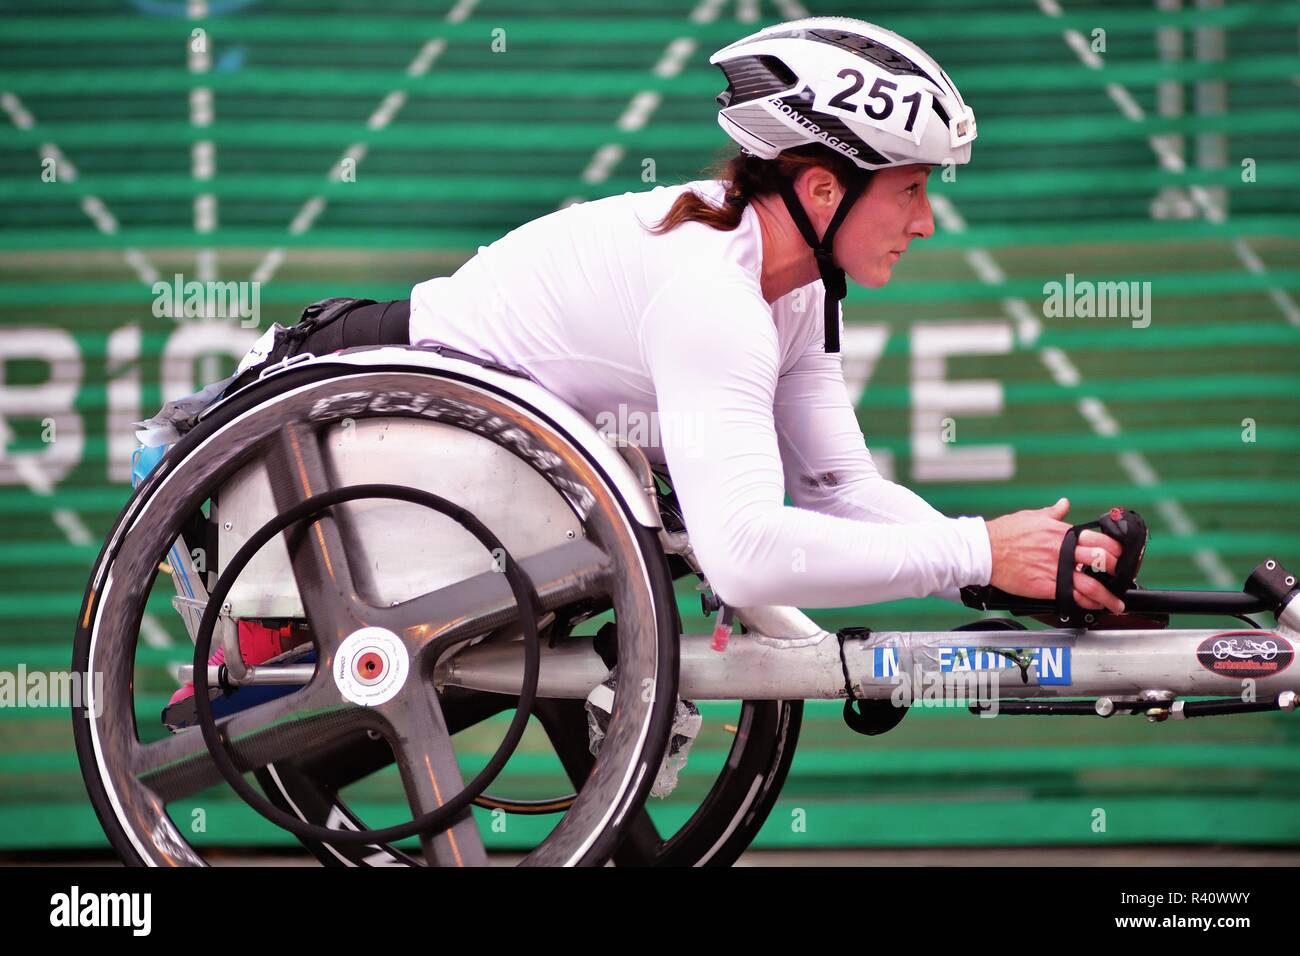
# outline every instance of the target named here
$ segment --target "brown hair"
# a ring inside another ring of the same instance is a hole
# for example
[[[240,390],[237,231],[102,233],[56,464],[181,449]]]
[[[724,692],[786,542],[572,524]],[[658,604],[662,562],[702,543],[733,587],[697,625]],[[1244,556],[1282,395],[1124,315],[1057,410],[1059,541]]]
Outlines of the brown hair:
[[[865,172],[846,156],[817,144],[808,144],[781,153],[772,161],[744,152],[716,163],[707,170],[709,178],[725,181],[728,185],[725,204],[720,207],[713,205],[690,189],[677,199],[661,222],[649,231],[660,236],[685,222],[700,222],[720,231],[732,231],[739,225],[746,205],[753,197],[779,191],[783,183],[791,181],[805,168],[819,166],[830,170],[843,186],[863,176]]]

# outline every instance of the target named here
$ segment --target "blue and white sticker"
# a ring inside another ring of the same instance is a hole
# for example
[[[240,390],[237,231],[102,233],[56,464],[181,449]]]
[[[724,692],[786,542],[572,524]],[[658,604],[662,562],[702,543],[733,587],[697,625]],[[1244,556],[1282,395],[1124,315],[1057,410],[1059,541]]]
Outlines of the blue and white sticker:
[[[974,647],[946,646],[938,648],[938,670],[942,673],[984,671],[1019,670],[1019,664],[1012,657],[987,647]],[[1028,653],[1040,686],[1053,686],[1068,685],[1072,684],[1070,648],[1065,645],[1033,648],[1015,648],[1020,653]]]
[[[871,649],[871,676],[877,678],[892,678],[897,677],[899,672],[898,655],[899,648],[888,646],[878,646]]]

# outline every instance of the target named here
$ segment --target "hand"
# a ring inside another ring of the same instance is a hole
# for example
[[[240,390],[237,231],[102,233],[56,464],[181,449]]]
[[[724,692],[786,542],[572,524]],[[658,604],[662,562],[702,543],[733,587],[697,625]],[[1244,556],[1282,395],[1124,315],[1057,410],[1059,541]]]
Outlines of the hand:
[[[1049,508],[1019,511],[986,522],[992,556],[991,585],[1009,593],[1034,598],[1054,599],[1061,545],[1070,525],[1063,520],[1069,512],[1069,499],[1063,498]],[[1087,566],[1096,571],[1113,572],[1122,551],[1120,543],[1099,531],[1089,530],[1080,533],[1074,556],[1073,599],[1079,607],[1095,610],[1104,608],[1116,613],[1124,613],[1124,603],[1103,586],[1101,582],[1081,572],[1081,567]]]

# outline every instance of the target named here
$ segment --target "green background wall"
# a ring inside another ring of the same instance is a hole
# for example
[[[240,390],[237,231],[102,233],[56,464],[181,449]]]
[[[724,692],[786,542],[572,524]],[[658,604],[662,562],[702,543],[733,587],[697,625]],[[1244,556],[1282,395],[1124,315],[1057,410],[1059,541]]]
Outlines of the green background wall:
[[[721,79],[707,55],[761,25],[801,14],[798,2],[436,2],[53,0],[4,4],[0,31],[0,669],[67,668],[74,619],[99,541],[126,497],[132,423],[168,398],[226,374],[257,331],[226,322],[154,317],[153,279],[261,280],[261,326],[293,320],[304,303],[333,293],[402,298],[416,280],[451,272],[480,245],[567,202],[692,179],[728,145],[713,116]],[[939,235],[915,247],[886,289],[850,291],[846,367],[868,443],[882,468],[948,513],[993,515],[1069,497],[1081,522],[1120,502],[1143,511],[1154,530],[1143,581],[1153,587],[1235,587],[1268,554],[1299,564],[1300,340],[1300,7],[1293,3],[1064,2],[1062,15],[1029,0],[807,3],[808,12],[873,19],[923,43],[960,86],[980,119],[973,164],[932,182]],[[964,713],[916,712],[885,738],[857,738],[842,725],[836,703],[811,703],[793,773],[759,846],[1178,842],[1295,843],[1300,837],[1300,750],[1296,717],[1258,716],[1154,726],[1136,719],[978,720]],[[0,709],[0,849],[105,846],[81,785],[65,711]],[[1151,320],[1044,317],[1044,284],[1079,279],[1151,282]],[[705,730],[676,794],[651,809],[664,824],[688,816],[728,744],[729,704],[707,704]],[[814,614],[827,627],[938,628],[973,619],[965,609],[929,600]],[[152,722],[170,689],[165,669],[189,644],[163,602],[142,660],[157,670],[139,717]],[[220,790],[206,796],[210,843],[260,844],[284,839]],[[543,794],[565,786],[539,741],[511,769],[516,786]],[[365,817],[379,822],[401,811],[391,776],[355,795]],[[939,370],[913,347],[938,329],[946,341],[976,329]],[[938,410],[918,401],[939,387],[935,375],[983,389],[949,392]],[[943,416],[955,420],[956,442],[929,452]],[[688,630],[702,629],[695,595],[681,591]],[[193,29],[206,30],[207,57],[186,53]],[[478,729],[485,759],[505,724]],[[1108,811],[1105,834],[1090,827],[1096,807]],[[331,175],[350,156],[356,181]],[[1076,30],[1091,65],[1066,40]]]

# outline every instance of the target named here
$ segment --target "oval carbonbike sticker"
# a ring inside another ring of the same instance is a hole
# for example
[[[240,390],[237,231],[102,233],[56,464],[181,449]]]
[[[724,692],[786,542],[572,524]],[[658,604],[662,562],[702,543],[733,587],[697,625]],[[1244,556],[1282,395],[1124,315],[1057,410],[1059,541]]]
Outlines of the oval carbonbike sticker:
[[[1251,631],[1234,631],[1214,635],[1202,641],[1196,650],[1197,659],[1206,669],[1229,678],[1272,676],[1286,669],[1294,658],[1294,649],[1287,639],[1271,632]]]

